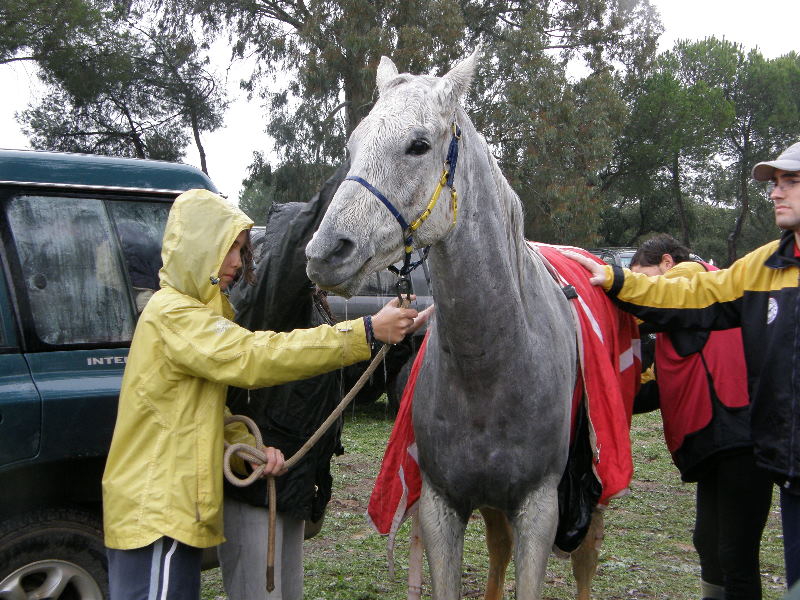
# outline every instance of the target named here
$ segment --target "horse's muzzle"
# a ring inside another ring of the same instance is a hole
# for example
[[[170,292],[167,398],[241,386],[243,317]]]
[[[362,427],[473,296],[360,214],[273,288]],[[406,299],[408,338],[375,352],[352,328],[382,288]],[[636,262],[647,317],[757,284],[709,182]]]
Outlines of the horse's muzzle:
[[[307,267],[307,273],[311,279],[321,287],[330,289],[335,288],[353,277],[362,265],[359,261],[353,260],[357,253],[356,243],[348,236],[341,234],[331,240],[315,236],[306,247]]]

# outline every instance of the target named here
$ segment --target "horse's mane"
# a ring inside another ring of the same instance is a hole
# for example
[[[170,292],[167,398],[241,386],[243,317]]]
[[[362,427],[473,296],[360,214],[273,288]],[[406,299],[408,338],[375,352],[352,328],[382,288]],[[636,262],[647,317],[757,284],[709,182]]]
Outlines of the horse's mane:
[[[513,250],[519,267],[529,253],[527,243],[524,236],[524,216],[522,204],[517,194],[513,189],[503,174],[483,135],[477,132],[471,120],[463,109],[459,107],[458,114],[459,121],[465,125],[469,124],[470,136],[479,141],[490,169],[490,174],[495,186],[501,215],[503,219],[509,246]],[[520,267],[520,274],[524,271]]]

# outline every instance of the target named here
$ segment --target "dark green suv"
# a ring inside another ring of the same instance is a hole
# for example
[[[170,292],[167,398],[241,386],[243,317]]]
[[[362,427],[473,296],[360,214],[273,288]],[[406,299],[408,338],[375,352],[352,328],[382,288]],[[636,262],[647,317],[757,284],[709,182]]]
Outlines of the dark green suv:
[[[152,161],[27,151],[0,151],[0,490],[0,598],[107,599],[106,559],[102,540],[101,477],[115,419],[121,379],[138,314],[157,286],[161,242],[170,204],[179,193],[192,188],[217,189],[201,171],[186,165]]]

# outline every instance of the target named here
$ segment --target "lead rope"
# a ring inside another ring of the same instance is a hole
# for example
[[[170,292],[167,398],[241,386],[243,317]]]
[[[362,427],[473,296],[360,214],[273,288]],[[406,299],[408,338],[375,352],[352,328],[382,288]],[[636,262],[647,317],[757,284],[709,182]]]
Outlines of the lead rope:
[[[225,425],[236,422],[244,423],[256,441],[256,447],[242,443],[229,444],[225,441],[225,450],[223,462],[223,469],[225,477],[233,486],[246,487],[261,477],[265,469],[266,455],[261,449],[264,445],[260,430],[253,420],[243,415],[233,415],[225,418]],[[367,368],[348,393],[315,432],[294,455],[284,462],[287,471],[296,465],[304,456],[339,418],[352,400],[363,387],[388,352],[389,344],[384,344],[372,360]],[[276,514],[276,497],[275,476],[267,476],[269,508],[269,523],[266,580],[267,593],[274,591],[275,536]],[[230,459],[234,453],[242,459],[258,465],[248,477],[240,478],[234,473],[230,465]],[[407,308],[410,300],[403,298],[400,308]]]

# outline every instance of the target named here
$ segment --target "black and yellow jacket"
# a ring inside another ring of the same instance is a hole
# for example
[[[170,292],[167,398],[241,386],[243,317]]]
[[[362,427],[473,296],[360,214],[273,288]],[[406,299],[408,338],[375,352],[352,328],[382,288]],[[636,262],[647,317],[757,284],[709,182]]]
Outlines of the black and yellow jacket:
[[[604,288],[620,307],[647,322],[667,331],[681,328],[722,329],[741,327],[750,394],[752,435],[758,464],[772,473],[777,482],[791,481],[794,486],[800,483],[800,298],[798,294],[800,259],[794,256],[794,235],[789,230],[778,240],[762,246],[737,261],[728,269],[698,273],[692,279],[652,277],[609,266]]]
[[[634,413],[660,409],[666,443],[684,481],[699,481],[721,458],[741,453],[753,453],[750,429],[749,398],[741,329],[734,328],[720,331],[685,329],[657,333],[654,346],[654,365],[642,377],[642,386],[634,401]],[[686,261],[678,264],[664,274],[669,278],[683,277],[688,278],[715,268],[698,262]]]

